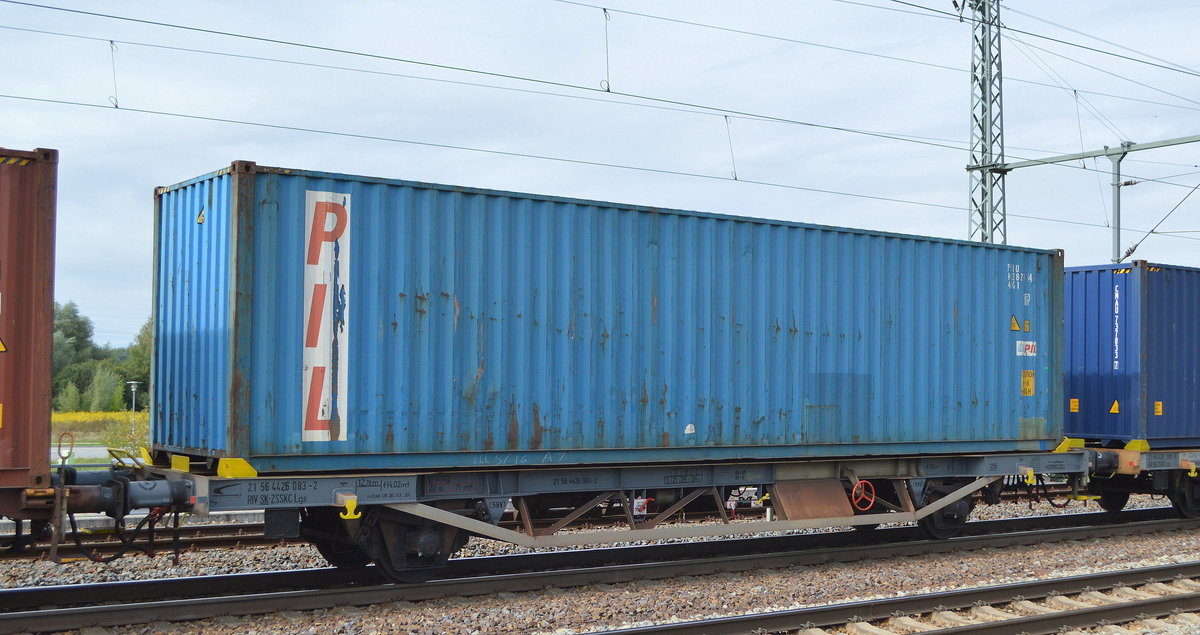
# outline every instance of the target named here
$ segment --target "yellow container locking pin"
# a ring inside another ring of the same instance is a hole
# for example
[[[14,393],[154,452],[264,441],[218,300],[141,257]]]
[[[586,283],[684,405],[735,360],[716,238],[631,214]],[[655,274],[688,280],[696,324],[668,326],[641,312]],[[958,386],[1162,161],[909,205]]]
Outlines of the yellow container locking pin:
[[[356,519],[361,518],[362,512],[357,510],[357,499],[356,495],[339,493],[337,496],[337,505],[345,507],[345,511],[339,513],[339,517],[346,520]]]
[[[1034,468],[1021,466],[1019,468],[1018,476],[1023,477],[1024,483],[1031,486],[1036,484],[1036,478]]]

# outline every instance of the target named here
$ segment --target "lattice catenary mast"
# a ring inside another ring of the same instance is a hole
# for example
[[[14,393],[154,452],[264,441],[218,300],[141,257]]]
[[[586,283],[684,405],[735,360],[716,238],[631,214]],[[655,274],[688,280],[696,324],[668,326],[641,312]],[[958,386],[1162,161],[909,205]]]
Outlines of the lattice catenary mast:
[[[1004,164],[1003,124],[1001,86],[1002,82],[1000,25],[998,20],[999,0],[966,0],[974,20],[972,64],[972,107],[970,163],[968,167],[970,182],[970,199],[968,239],[991,243],[1007,244],[1004,187],[1004,171],[992,167]]]

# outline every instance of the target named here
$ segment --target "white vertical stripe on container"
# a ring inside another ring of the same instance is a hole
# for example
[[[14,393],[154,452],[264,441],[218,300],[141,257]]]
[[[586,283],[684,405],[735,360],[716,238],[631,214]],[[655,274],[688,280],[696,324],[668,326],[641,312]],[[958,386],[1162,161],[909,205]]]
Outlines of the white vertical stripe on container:
[[[350,225],[351,212],[350,195],[328,192],[307,191],[305,209],[304,273],[304,308],[302,393],[304,418],[302,424],[302,441],[310,442],[347,440],[347,412],[349,353],[350,264],[351,260]]]

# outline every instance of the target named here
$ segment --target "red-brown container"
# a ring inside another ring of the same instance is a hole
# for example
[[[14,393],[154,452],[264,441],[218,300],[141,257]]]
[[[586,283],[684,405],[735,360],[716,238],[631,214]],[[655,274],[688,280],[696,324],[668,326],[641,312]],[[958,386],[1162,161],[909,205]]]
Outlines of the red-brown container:
[[[45,509],[26,509],[23,502],[26,489],[42,489],[50,486],[49,445],[52,370],[53,286],[57,164],[57,150],[39,149],[31,152],[0,149],[0,343],[0,455],[0,516],[15,518],[45,517]]]

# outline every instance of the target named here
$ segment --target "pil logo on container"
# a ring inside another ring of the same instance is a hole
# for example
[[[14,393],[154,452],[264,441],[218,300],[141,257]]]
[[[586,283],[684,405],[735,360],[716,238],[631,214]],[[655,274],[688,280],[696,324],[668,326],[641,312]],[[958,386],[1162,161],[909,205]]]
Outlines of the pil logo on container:
[[[351,212],[350,195],[330,192],[307,191],[305,213],[304,286],[305,291],[302,390],[304,414],[302,440],[306,442],[343,441],[348,438],[346,416],[348,395],[350,290],[351,234],[350,230]]]

